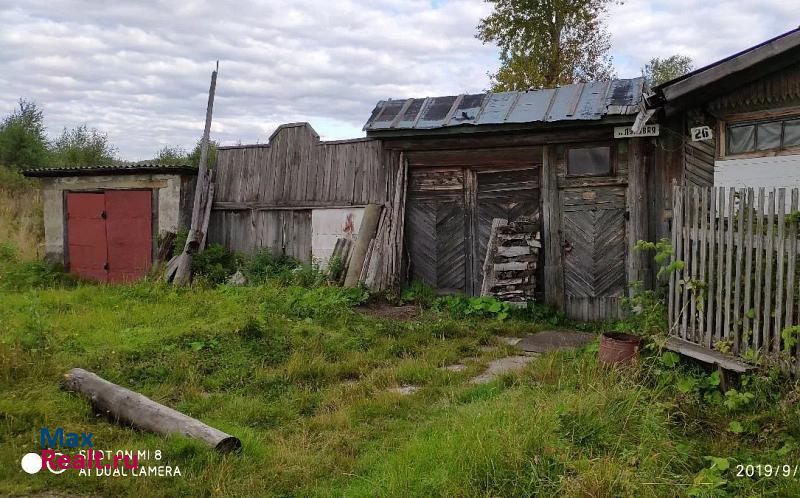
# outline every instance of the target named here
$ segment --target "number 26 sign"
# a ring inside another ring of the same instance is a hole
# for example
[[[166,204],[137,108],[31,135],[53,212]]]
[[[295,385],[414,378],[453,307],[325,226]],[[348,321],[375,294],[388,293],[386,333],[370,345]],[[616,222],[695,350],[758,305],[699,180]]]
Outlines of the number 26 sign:
[[[700,126],[698,127],[694,127],[690,129],[690,133],[692,141],[701,141],[710,140],[713,138],[713,134],[712,129],[708,126]]]

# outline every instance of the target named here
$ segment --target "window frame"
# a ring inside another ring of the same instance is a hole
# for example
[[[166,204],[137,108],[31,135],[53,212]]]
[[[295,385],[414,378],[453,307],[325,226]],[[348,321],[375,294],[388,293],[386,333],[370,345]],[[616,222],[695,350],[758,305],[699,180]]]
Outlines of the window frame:
[[[732,159],[766,157],[786,155],[800,155],[800,145],[793,145],[787,146],[783,145],[785,137],[785,121],[800,120],[800,107],[787,108],[730,115],[718,120],[717,136],[719,137],[717,147],[719,160]],[[738,153],[729,152],[729,131],[731,127],[736,127],[742,125],[754,125],[754,145],[755,150]],[[771,122],[781,122],[781,135],[780,139],[781,145],[777,148],[758,150],[758,125]]]
[[[607,178],[616,176],[615,148],[614,143],[603,142],[599,143],[583,143],[567,145],[564,150],[564,172],[565,178]],[[570,164],[569,157],[570,150],[585,149],[592,149],[604,147],[609,148],[609,166],[608,171],[603,173],[581,174],[571,174],[569,168]]]

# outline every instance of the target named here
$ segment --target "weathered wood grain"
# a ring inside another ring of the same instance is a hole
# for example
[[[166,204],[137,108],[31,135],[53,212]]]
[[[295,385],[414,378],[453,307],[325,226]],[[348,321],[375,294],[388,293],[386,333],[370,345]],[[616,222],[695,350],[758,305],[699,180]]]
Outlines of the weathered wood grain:
[[[380,141],[369,139],[323,142],[308,123],[292,123],[279,126],[271,136],[269,143],[219,148],[216,175],[217,188],[214,200],[210,241],[251,254],[263,247],[296,255],[305,261],[310,261],[311,226],[304,221],[311,209],[322,208],[362,207],[368,204],[384,204],[392,199],[399,152],[385,150]],[[222,211],[251,211],[253,216],[217,216]],[[288,211],[284,214],[256,215],[255,211],[263,212]],[[306,214],[292,214],[293,210]],[[245,224],[236,226],[237,221]]]

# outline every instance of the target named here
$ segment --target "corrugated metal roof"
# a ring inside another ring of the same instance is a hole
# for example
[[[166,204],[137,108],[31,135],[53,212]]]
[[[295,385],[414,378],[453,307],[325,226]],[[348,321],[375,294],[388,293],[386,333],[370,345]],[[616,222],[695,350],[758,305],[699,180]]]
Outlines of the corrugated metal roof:
[[[110,175],[149,173],[197,174],[197,168],[190,165],[167,165],[159,164],[146,163],[142,164],[130,164],[114,165],[92,166],[68,167],[37,168],[25,170],[21,173],[28,177],[52,177],[75,176]]]
[[[643,78],[573,84],[551,89],[509,92],[474,94],[426,98],[394,99],[378,102],[369,119],[363,127],[364,131],[375,131],[401,129],[432,129],[463,125],[495,125],[544,122],[598,120],[608,115],[632,115],[638,112],[643,90]]]

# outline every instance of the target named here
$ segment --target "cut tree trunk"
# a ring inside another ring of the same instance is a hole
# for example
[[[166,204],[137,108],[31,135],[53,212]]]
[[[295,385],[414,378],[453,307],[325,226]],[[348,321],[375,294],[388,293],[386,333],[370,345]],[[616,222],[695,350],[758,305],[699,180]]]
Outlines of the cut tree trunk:
[[[182,413],[153,401],[142,395],[107,381],[93,373],[79,368],[73,368],[65,376],[64,388],[70,391],[80,393],[87,397],[96,411],[108,416],[116,422],[126,424],[139,429],[165,435],[178,434],[200,440],[222,453],[227,453],[241,448],[241,443],[239,439],[207,425]]]

